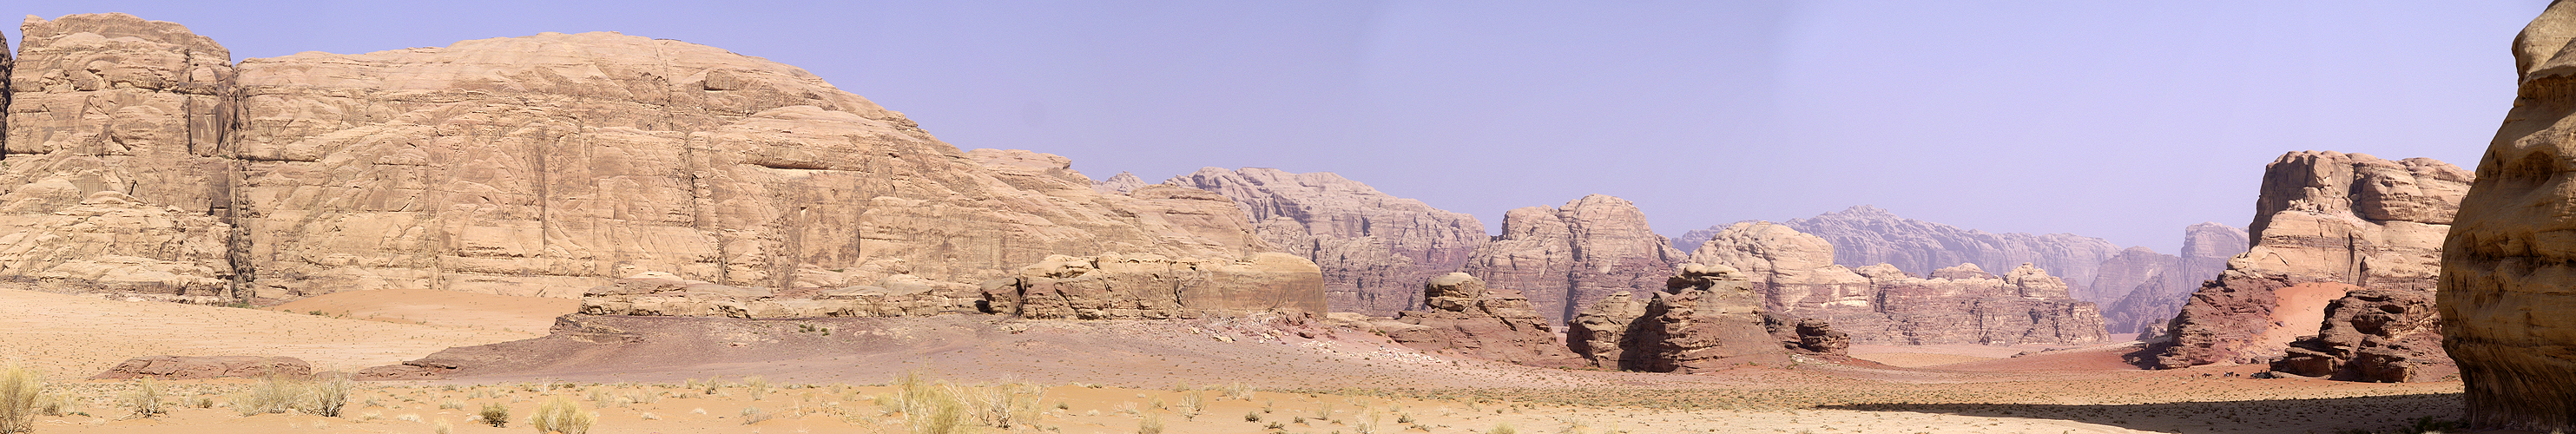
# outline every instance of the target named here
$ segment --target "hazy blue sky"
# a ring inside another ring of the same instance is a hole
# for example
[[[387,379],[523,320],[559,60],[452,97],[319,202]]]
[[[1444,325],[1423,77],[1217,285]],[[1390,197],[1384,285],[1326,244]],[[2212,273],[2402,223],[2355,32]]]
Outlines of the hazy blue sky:
[[[2472,167],[2510,103],[2514,77],[2507,44],[2546,0],[2363,2],[1648,2],[1590,3],[1239,1],[1169,2],[533,2],[191,2],[20,2],[7,9],[48,18],[70,13],[119,12],[181,23],[232,48],[236,59],[309,51],[366,52],[544,32],[612,31],[700,43],[793,64],[907,115],[959,148],[1021,148],[1066,155],[1095,179],[1130,170],[1152,182],[1204,166],[1330,171],[1498,225],[1502,211],[1602,193],[1635,200],[1665,234],[1747,219],[1787,220],[1869,203],[1910,217],[1996,232],[2070,232],[2173,252],[2183,225],[2204,221],[2246,225],[2263,165],[2286,151],[2315,149],[2437,159]]]

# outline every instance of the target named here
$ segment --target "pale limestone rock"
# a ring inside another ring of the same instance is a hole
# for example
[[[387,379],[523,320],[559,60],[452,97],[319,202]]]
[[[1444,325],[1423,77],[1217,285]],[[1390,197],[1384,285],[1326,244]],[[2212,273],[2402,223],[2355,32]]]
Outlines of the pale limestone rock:
[[[1660,287],[1684,254],[1671,248],[1667,239],[1652,232],[1643,214],[1629,201],[1605,195],[1590,195],[1567,203],[1564,207],[1528,207],[1507,211],[1502,233],[1474,251],[1461,271],[1480,277],[1496,287],[1517,289],[1527,293],[1540,313],[1554,321],[1567,321],[1596,300],[1616,292],[1649,290]]]
[[[2256,240],[2248,251],[2226,261],[2226,270],[2198,290],[2166,326],[2169,342],[2160,342],[2141,355],[2139,362],[2170,368],[2216,363],[2258,363],[2280,359],[2295,338],[2318,331],[2328,302],[2360,289],[2431,291],[2436,284],[2441,243],[2474,175],[2448,164],[2421,157],[2392,162],[2364,154],[2306,151],[2287,153],[2267,166],[2251,231]]]
[[[1433,208],[1418,200],[1393,196],[1330,172],[1294,173],[1265,168],[1222,169],[1204,168],[1190,174],[1173,177],[1162,184],[1211,191],[1233,199],[1269,246],[1315,261],[1323,270],[1328,303],[1334,310],[1386,315],[1423,306],[1419,282],[1459,270],[1471,253],[1488,239],[1483,224],[1472,216]],[[1097,184],[1095,188],[1136,189],[1119,184]]]
[[[2576,217],[2568,213],[2576,198],[2567,188],[2572,178],[2568,155],[2575,155],[2576,109],[2576,56],[2566,55],[2576,34],[2576,3],[2554,2],[2515,39],[2514,54],[2520,77],[2518,96],[2477,167],[2477,181],[2462,200],[2443,250],[2437,298],[2445,350],[2456,361],[2464,387],[2468,421],[2475,428],[2547,432],[2576,430],[2576,380],[2576,360],[2568,357],[2576,345],[2576,295],[2567,290],[2576,286]]]
[[[2099,342],[2107,338],[2095,304],[2071,299],[2067,283],[2028,262],[1998,277],[1970,262],[1932,271],[1930,278],[1915,277],[1887,263],[1854,269],[1835,264],[1833,247],[1822,238],[1769,222],[1742,222],[1714,234],[1692,256],[1692,262],[1726,265],[1741,270],[1763,300],[1763,308],[1783,316],[1827,319],[1834,330],[1847,334],[1850,343],[1910,345],[1968,343],[1991,344],[2051,343],[2063,344]]]
[[[1032,319],[1157,319],[1247,315],[1266,312],[1313,314],[1325,312],[1320,271],[1310,260],[1282,253],[1262,252],[1240,260],[1211,260],[1167,257],[1157,254],[1130,254],[1108,253],[1087,257],[1056,255],[1018,270],[1015,277],[988,282],[983,287],[986,311]]]

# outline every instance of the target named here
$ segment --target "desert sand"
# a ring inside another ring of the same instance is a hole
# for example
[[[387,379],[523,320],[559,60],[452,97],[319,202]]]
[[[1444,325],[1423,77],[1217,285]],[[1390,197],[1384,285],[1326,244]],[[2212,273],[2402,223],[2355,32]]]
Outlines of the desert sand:
[[[1033,424],[1049,432],[1132,433],[1150,414],[1172,432],[1392,432],[1485,433],[1507,424],[1517,432],[1651,433],[2300,432],[2398,429],[2421,417],[2447,418],[2460,412],[2459,382],[2384,384],[2244,377],[2261,366],[2217,366],[2145,372],[2119,362],[2133,343],[2067,349],[1965,346],[1855,347],[1862,360],[1889,355],[1946,355],[1966,362],[1908,367],[1783,355],[1742,359],[1740,368],[1690,375],[1537,368],[1415,352],[1370,334],[1344,329],[1300,338],[1290,329],[1242,319],[1174,321],[1018,321],[959,315],[835,323],[837,336],[866,336],[876,354],[777,353],[756,361],[715,352],[594,369],[558,367],[440,381],[361,383],[340,418],[294,412],[243,417],[229,407],[229,395],[253,383],[242,379],[166,382],[165,402],[181,407],[160,417],[138,418],[117,400],[136,382],[79,380],[125,358],[148,355],[281,355],[308,359],[321,369],[347,370],[420,358],[445,348],[536,338],[535,327],[570,309],[560,300],[434,292],[349,292],[264,310],[120,300],[0,289],[0,349],[48,374],[48,392],[73,402],[58,415],[38,417],[38,433],[266,432],[431,433],[444,421],[454,433],[530,432],[523,418],[550,395],[568,396],[600,417],[592,432],[907,432],[906,416],[876,403],[905,372],[973,386],[1022,381],[1043,386],[1042,413]],[[502,403],[516,419],[504,429],[473,423],[473,411],[488,403]],[[763,341],[755,321],[738,336],[709,338],[757,349],[803,341]],[[746,425],[747,408],[769,416]],[[1250,400],[1225,395],[1254,389]],[[768,386],[754,397],[753,378]],[[1193,394],[1205,407],[1186,408]]]

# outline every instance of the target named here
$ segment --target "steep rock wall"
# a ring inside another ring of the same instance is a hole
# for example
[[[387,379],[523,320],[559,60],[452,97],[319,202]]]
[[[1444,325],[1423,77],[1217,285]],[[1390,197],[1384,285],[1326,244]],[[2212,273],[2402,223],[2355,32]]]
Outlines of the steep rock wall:
[[[2468,420],[2474,427],[2546,432],[2576,430],[2576,381],[2576,360],[2568,356],[2576,347],[2576,296],[2566,289],[2576,285],[2576,216],[2568,212],[2576,197],[2566,187],[2576,177],[2567,157],[2576,153],[2576,76],[2576,57],[2564,54],[2576,37],[2576,3],[2554,2],[2518,35],[2512,48],[2520,79],[2517,99],[2477,166],[2478,182],[2467,192],[2444,246],[2437,297],[2444,348],[2456,360],[2464,386]]]
[[[1565,322],[1597,300],[1620,291],[1649,291],[1660,287],[1684,254],[1668,246],[1669,240],[1651,231],[1643,214],[1630,201],[1596,193],[1557,207],[1527,207],[1507,211],[1502,234],[1474,250],[1461,271],[1477,276],[1497,288],[1510,288],[1525,292],[1542,315],[1554,322]]]
[[[1328,303],[1335,310],[1383,316],[1423,306],[1421,282],[1458,270],[1487,238],[1483,224],[1472,216],[1433,208],[1418,200],[1393,196],[1332,173],[1291,173],[1269,168],[1207,169],[1169,179],[1163,185],[1202,189],[1233,199],[1267,244],[1314,261],[1323,269]],[[1103,183],[1100,188],[1141,188]]]

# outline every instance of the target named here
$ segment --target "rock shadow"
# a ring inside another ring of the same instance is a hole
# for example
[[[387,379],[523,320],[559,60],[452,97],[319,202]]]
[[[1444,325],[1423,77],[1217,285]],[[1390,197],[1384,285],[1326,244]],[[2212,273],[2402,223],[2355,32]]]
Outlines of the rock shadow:
[[[2156,432],[2189,433],[2223,432],[2249,433],[2420,432],[2408,429],[2429,423],[2457,422],[2465,412],[2462,393],[2440,393],[2336,398],[2183,402],[2138,404],[2082,405],[2041,404],[1859,404],[1818,406],[1822,409],[1929,413],[1979,417],[2056,419]]]

